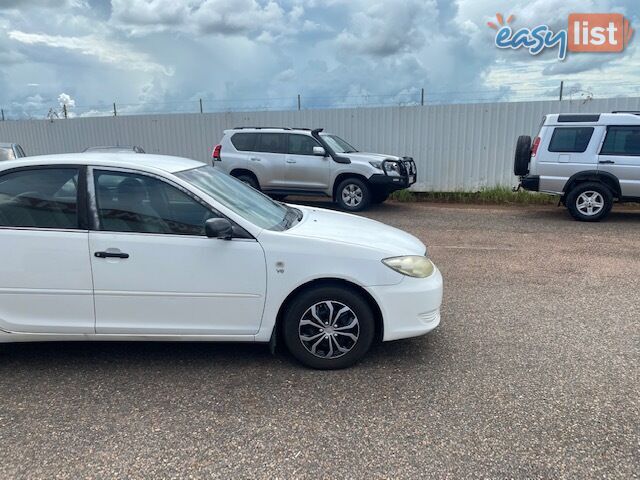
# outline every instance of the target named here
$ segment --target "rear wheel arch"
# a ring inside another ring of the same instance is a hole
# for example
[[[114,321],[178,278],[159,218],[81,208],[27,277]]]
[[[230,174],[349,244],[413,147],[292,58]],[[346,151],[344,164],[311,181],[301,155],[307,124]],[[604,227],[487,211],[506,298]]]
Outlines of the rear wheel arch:
[[[285,312],[294,299],[304,292],[315,289],[328,286],[347,288],[361,296],[367,303],[374,314],[375,331],[374,342],[378,343],[383,340],[384,330],[384,326],[382,313],[380,308],[374,298],[361,286],[347,280],[336,278],[320,278],[304,283],[293,290],[282,303],[278,311],[273,331],[279,345],[283,342],[283,321]]]
[[[236,168],[236,169],[231,170],[230,175],[236,178],[244,176],[248,176],[253,178],[258,186],[260,186],[260,184],[259,180],[255,174],[255,173],[250,170],[241,168]]]
[[[608,172],[593,170],[591,171],[585,171],[577,173],[570,177],[565,185],[563,193],[563,200],[565,200],[567,195],[569,194],[572,189],[581,184],[587,182],[596,182],[605,185],[611,192],[614,197],[621,198],[621,187],[618,178],[614,175]]]

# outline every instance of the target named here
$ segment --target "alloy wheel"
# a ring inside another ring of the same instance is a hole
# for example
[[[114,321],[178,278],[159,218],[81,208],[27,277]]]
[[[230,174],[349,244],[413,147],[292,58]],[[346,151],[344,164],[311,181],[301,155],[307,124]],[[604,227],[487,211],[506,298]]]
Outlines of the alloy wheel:
[[[605,203],[604,199],[601,193],[591,190],[587,190],[579,195],[576,200],[576,207],[579,212],[586,216],[594,216],[599,214],[604,207]]]
[[[362,189],[358,185],[354,184],[347,184],[343,189],[341,194],[343,202],[350,207],[357,207],[362,201],[364,195]]]
[[[343,303],[331,300],[326,300],[313,305],[305,311],[299,322],[299,338],[302,344],[308,352],[317,357],[324,358],[337,358],[343,356],[353,349],[357,342],[360,334],[360,327],[358,318],[352,309]]]

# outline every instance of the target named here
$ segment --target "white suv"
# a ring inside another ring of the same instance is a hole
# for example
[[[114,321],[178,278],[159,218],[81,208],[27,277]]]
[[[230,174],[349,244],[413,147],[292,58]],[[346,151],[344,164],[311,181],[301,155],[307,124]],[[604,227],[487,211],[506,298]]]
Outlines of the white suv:
[[[372,203],[383,203],[391,192],[407,188],[416,182],[416,167],[413,158],[360,152],[336,135],[323,133],[322,129],[241,127],[225,131],[221,143],[213,149],[214,166],[277,199],[281,199],[288,195],[320,195],[330,197],[346,211],[361,211]]]
[[[530,136],[519,136],[516,148],[514,172],[520,179],[520,186],[525,189],[559,195],[573,217],[581,221],[598,221],[606,217],[611,209],[614,201],[640,201],[640,112],[615,112],[600,114],[555,114],[544,117],[538,134],[532,145]]]

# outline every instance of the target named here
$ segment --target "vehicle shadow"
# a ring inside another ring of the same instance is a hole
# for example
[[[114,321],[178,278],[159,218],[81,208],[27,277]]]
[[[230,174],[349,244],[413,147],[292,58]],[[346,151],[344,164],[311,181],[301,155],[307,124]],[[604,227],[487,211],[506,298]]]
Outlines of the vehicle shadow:
[[[272,355],[267,344],[208,342],[111,342],[87,341],[83,342],[45,342],[0,344],[0,377],[5,379],[35,372],[42,373],[47,372],[60,374],[66,371],[82,372],[87,371],[108,373],[113,370],[128,370],[133,371],[148,369],[156,371],[201,370],[249,371],[254,370],[300,370],[311,371],[300,364],[280,345]],[[375,344],[359,365],[368,368],[375,368],[381,364],[402,364],[418,356],[427,355],[427,342],[425,337],[420,338]]]

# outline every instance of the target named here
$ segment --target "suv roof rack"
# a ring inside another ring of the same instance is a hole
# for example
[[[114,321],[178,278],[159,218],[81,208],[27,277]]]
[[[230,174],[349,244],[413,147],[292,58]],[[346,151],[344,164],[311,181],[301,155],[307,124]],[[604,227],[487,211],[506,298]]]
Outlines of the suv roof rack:
[[[558,122],[597,122],[600,118],[600,114],[560,114],[558,117]]]
[[[640,115],[640,111],[629,111],[621,110],[619,111],[612,111],[613,114],[627,114]]]
[[[270,129],[291,130],[296,130],[311,131],[313,130],[309,128],[297,127],[288,127],[266,126],[242,126],[240,127],[234,127],[233,130],[252,129]]]
[[[276,129],[291,130],[291,128],[287,127],[280,127],[272,126],[274,127],[266,126],[243,126],[241,127],[236,127],[232,128],[235,130],[250,129]]]

